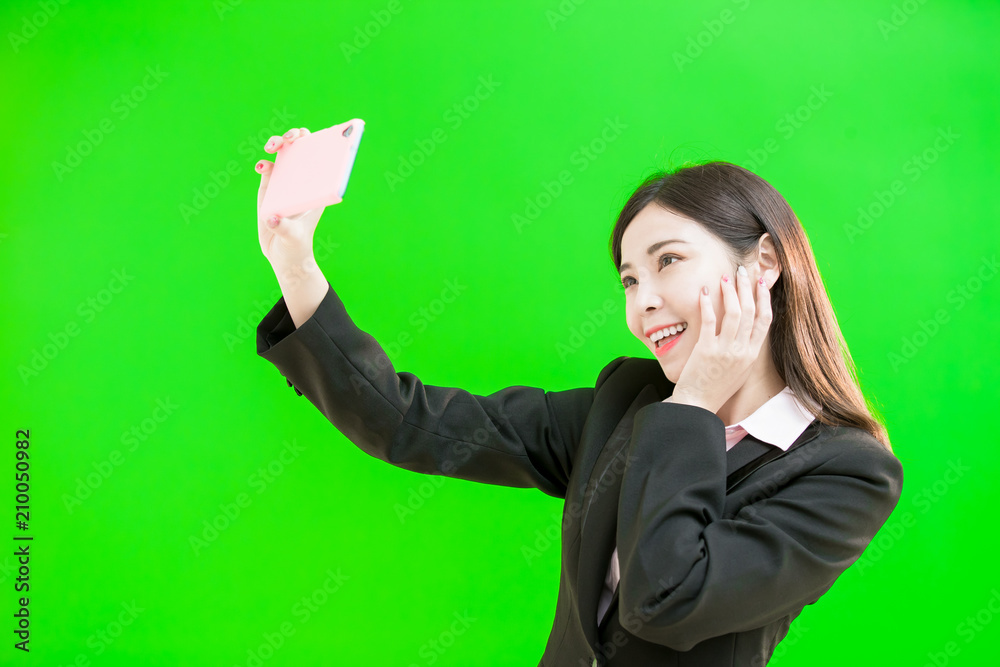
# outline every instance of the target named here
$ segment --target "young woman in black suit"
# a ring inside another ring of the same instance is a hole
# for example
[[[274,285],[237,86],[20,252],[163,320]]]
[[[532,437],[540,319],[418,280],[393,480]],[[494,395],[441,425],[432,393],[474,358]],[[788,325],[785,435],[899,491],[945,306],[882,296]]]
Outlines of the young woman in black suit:
[[[869,410],[801,224],[780,194],[764,180],[733,163],[713,162],[650,176],[628,199],[613,229],[609,247],[624,293],[627,326],[649,349],[653,358],[618,357],[601,369],[594,386],[555,392],[515,385],[482,397],[457,388],[426,386],[411,373],[396,372],[376,340],[356,327],[314,260],[311,241],[322,210],[257,222],[261,249],[275,271],[283,296],[258,325],[258,354],[277,366],[298,395],[304,395],[349,439],[370,455],[409,470],[507,486],[534,487],[564,500],[560,585],[554,622],[540,665],[765,665],[803,606],[814,603],[860,555],[894,509],[901,492],[902,468],[891,449],[886,430]],[[269,141],[268,152],[308,132],[303,127]],[[260,198],[267,188],[271,162],[260,161]]]

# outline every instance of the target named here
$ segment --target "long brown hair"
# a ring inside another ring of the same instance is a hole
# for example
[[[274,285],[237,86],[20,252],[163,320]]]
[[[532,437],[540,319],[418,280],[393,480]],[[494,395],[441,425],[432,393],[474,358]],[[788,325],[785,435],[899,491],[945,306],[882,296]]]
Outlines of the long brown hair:
[[[785,199],[766,180],[738,165],[720,160],[701,164],[687,163],[673,170],[659,171],[645,179],[625,204],[614,226],[609,246],[616,271],[621,266],[621,242],[627,226],[640,211],[651,203],[698,223],[723,242],[734,266],[747,263],[756,255],[759,238],[769,232],[782,270],[771,290],[773,317],[769,332],[772,359],[778,373],[799,399],[813,410],[822,424],[852,426],[865,430],[892,452],[886,429],[860,389],[856,369],[838,323],[802,225]]]

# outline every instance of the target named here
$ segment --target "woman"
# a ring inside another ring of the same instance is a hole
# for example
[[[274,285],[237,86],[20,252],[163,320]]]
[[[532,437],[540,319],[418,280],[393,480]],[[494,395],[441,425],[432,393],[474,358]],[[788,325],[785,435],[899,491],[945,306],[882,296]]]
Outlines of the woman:
[[[555,392],[515,385],[482,397],[459,389],[425,385],[411,373],[396,373],[377,341],[356,327],[312,257],[312,238],[321,210],[258,223],[262,251],[273,267],[284,295],[258,326],[258,354],[275,364],[299,396],[304,394],[338,429],[368,454],[409,470],[507,486],[534,487],[564,500],[560,585],[554,624],[539,665],[765,665],[803,606],[815,602],[860,555],[894,508],[901,493],[902,471],[881,425],[869,412],[802,227],[787,203],[765,180],[735,165],[714,161],[647,178],[626,203],[611,235],[611,254],[623,285],[628,328],[648,347],[654,359],[619,357],[601,369],[594,386]],[[268,151],[309,131],[295,129],[268,142]],[[260,161],[260,197],[266,191],[271,162]]]

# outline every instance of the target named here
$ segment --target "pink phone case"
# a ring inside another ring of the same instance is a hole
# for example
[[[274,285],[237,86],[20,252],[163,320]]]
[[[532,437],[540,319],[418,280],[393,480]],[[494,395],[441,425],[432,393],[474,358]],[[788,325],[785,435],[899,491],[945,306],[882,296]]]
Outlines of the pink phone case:
[[[298,138],[290,144],[284,144],[277,151],[274,165],[261,206],[261,217],[265,219],[276,213],[283,217],[320,207],[341,203],[348,182],[364,127],[364,120],[356,118]]]

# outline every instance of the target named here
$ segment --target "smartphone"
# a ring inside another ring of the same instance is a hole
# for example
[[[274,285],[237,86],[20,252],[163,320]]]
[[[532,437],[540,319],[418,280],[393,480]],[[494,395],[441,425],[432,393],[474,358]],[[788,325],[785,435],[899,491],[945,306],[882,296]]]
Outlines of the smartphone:
[[[320,207],[341,203],[351,173],[365,124],[362,119],[355,119],[297,138],[289,144],[284,144],[277,150],[274,165],[261,206],[261,217],[265,219],[276,213],[283,217]]]

